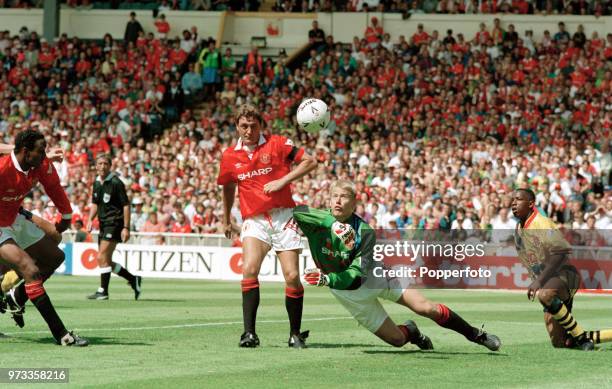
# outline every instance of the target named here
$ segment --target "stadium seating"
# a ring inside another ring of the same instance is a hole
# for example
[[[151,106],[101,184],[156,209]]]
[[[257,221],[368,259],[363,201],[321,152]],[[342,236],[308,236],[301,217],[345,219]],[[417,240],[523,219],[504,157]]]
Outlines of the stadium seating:
[[[334,1],[326,0],[322,1],[306,2],[308,9],[302,9],[303,2],[286,0],[238,1],[221,2],[217,5],[213,5],[211,1],[179,1],[173,0],[162,6],[168,9],[183,10],[212,10],[255,11],[300,12],[366,12],[370,11],[403,13],[407,16],[418,13],[469,14],[485,14],[504,13],[527,14],[562,14],[607,16],[612,14],[612,1],[577,1],[511,0],[493,1],[453,0],[441,1],[437,0],[389,1],[338,0]],[[160,6],[159,2],[153,1],[136,2],[132,1],[114,1],[110,2],[82,0],[68,0],[63,2],[68,6],[75,7],[99,9],[156,9]],[[5,0],[0,6],[9,8],[14,7],[23,8],[42,7],[42,0]]]
[[[232,120],[233,106],[250,100],[258,103],[272,131],[293,137],[321,162],[311,178],[294,184],[295,199],[317,207],[325,205],[329,185],[337,176],[354,179],[364,204],[358,209],[372,225],[388,228],[451,228],[459,216],[469,220],[475,228],[495,228],[504,224],[497,214],[507,207],[512,188],[528,186],[538,191],[537,206],[568,228],[608,228],[612,225],[611,160],[608,143],[612,121],[612,35],[594,35],[585,40],[579,34],[556,36],[537,41],[510,33],[507,25],[475,37],[454,35],[436,39],[425,24],[425,36],[395,37],[383,47],[358,38],[346,52],[344,45],[326,45],[312,51],[309,59],[288,69],[281,58],[263,60],[261,66],[223,69],[223,89],[211,101],[184,107],[166,95],[174,76],[184,74],[188,64],[196,61],[201,45],[179,65],[171,42],[161,41],[151,36],[137,43],[137,50],[127,50],[123,42],[107,38],[99,44],[64,38],[47,43],[35,36],[13,39],[0,35],[0,133],[8,143],[23,126],[36,126],[47,133],[50,145],[64,147],[67,157],[58,170],[74,205],[76,218],[86,218],[90,187],[96,175],[91,168],[95,153],[111,151],[116,158],[116,169],[128,187],[130,196],[142,201],[142,221],[152,212],[159,216],[156,231],[220,232],[221,194],[214,180],[221,151],[235,142]],[[293,116],[296,105],[307,95],[328,101],[338,126],[317,136],[296,131]],[[36,191],[31,206],[38,213],[48,212],[45,196]],[[178,222],[184,214],[190,227]]]

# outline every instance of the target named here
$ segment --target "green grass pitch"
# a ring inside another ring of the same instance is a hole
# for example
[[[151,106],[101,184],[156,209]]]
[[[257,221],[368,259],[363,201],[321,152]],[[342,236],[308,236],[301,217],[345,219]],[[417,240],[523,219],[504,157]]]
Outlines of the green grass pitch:
[[[62,348],[54,345],[41,318],[30,304],[27,309],[25,329],[18,329],[7,314],[0,318],[0,332],[8,333],[8,337],[0,338],[0,367],[70,367],[70,387],[196,387],[216,388],[301,387],[458,388],[519,388],[534,387],[557,388],[612,387],[612,345],[599,346],[599,350],[591,353],[569,350],[555,350],[549,344],[542,321],[542,310],[537,303],[529,302],[523,293],[474,292],[429,290],[424,292],[429,298],[446,304],[476,326],[485,325],[485,329],[500,336],[503,343],[501,351],[494,353],[466,341],[463,337],[422,318],[395,304],[384,303],[391,315],[398,323],[411,318],[433,339],[435,351],[421,352],[411,345],[398,349],[387,345],[356,324],[325,288],[306,288],[303,329],[311,330],[308,350],[287,349],[288,327],[282,283],[263,283],[257,330],[263,345],[257,349],[239,349],[237,345],[242,329],[241,296],[239,282],[211,282],[187,280],[144,280],[142,300],[134,302],[131,290],[120,278],[112,277],[109,301],[89,301],[84,298],[98,287],[96,278],[57,276],[48,281],[47,289],[65,323],[93,343],[84,349]],[[578,295],[575,302],[575,318],[587,329],[612,327],[612,297]]]

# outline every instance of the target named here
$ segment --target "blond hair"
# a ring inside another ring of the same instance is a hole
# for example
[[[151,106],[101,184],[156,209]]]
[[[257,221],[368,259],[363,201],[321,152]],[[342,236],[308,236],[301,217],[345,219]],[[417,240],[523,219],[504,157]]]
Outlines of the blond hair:
[[[353,182],[348,180],[341,179],[339,180],[334,182],[331,186],[331,190],[332,192],[337,188],[349,193],[352,197],[354,200],[356,197],[356,188]]]
[[[112,158],[110,154],[106,153],[100,153],[102,154],[98,154],[96,158],[96,162],[101,159],[105,160],[106,161],[111,165],[112,165]]]
[[[252,105],[247,103],[248,104],[242,104],[238,109],[235,114],[235,122],[237,125],[240,118],[248,118],[257,120],[261,125],[263,122],[263,118],[260,111],[256,107]]]

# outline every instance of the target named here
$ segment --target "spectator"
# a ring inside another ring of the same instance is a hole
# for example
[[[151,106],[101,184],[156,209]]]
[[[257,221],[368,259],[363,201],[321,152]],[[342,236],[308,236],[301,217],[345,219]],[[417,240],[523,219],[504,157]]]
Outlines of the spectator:
[[[156,20],[154,23],[155,26],[157,31],[157,38],[160,39],[166,39],[170,30],[170,25],[166,20],[166,16],[162,13]]]
[[[83,242],[92,242],[92,240],[91,236],[84,228],[83,222],[81,219],[77,219],[74,223],[75,235],[74,241],[78,243]]]
[[[230,78],[234,76],[237,72],[237,65],[235,60],[232,54],[231,48],[226,48],[225,53],[222,58],[222,76],[225,78]]]
[[[202,68],[202,80],[204,87],[204,95],[206,100],[215,100],[215,94],[217,90],[217,87],[220,81],[220,71],[222,63],[221,56],[217,48],[214,40],[210,39],[206,48],[202,50],[199,56],[198,62]]]
[[[372,48],[376,48],[380,43],[384,34],[384,30],[380,25],[377,17],[373,16],[370,20],[371,24],[366,28],[364,36],[369,47]]]
[[[174,233],[191,233],[192,231],[191,225],[189,223],[184,214],[183,212],[177,214],[177,218],[175,222],[173,224],[170,231]]]
[[[140,23],[136,20],[136,16],[135,12],[130,12],[130,19],[127,23],[124,35],[124,40],[127,42],[133,43],[135,44],[140,32],[145,33]]]
[[[143,200],[139,197],[134,197],[132,201],[133,206],[131,216],[131,230],[137,232],[141,231],[147,220],[147,214],[143,210]]]
[[[200,95],[203,87],[202,80],[200,74],[196,73],[193,63],[188,63],[188,70],[183,76],[181,81],[181,85],[187,105],[189,105],[195,101],[199,100]]]
[[[320,28],[317,20],[313,20],[312,24],[312,28],[308,33],[309,42],[313,48],[318,48],[321,46],[325,43],[325,35],[324,31]]]
[[[569,42],[570,41],[570,37],[569,33],[565,30],[565,26],[564,22],[559,22],[558,25],[558,31],[554,36],[554,41],[558,44],[565,44]]]

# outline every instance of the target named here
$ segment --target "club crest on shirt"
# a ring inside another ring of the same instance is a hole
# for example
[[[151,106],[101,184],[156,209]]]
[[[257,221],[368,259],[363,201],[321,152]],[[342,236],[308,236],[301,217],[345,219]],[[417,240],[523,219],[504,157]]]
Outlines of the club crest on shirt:
[[[240,169],[243,165],[243,164],[239,162],[240,163],[235,163],[235,167],[236,169]]]
[[[260,157],[260,161],[265,164],[269,164],[270,162],[270,155],[268,154],[262,154]]]
[[[103,201],[104,203],[108,203],[110,200],[111,196],[112,195],[108,193],[104,193],[103,197]]]

